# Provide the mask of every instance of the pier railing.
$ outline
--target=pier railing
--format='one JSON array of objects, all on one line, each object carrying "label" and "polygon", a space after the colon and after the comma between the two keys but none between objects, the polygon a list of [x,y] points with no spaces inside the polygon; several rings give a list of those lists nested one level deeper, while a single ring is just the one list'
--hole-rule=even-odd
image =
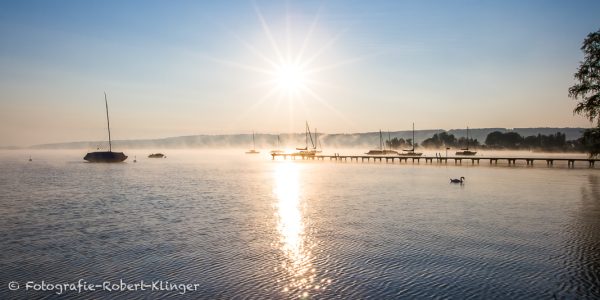
[{"label": "pier railing", "polygon": [[331,155],[307,155],[299,153],[275,153],[271,154],[273,159],[279,158],[297,160],[295,159],[310,160],[325,160],[347,162],[347,161],[366,162],[378,162],[395,163],[396,159],[400,163],[406,163],[410,162],[419,164],[422,160],[426,164],[448,164],[449,160],[455,165],[462,165],[463,161],[467,163],[471,161],[471,165],[480,164],[480,161],[489,161],[489,165],[497,165],[499,161],[503,161],[510,165],[515,165],[519,162],[524,162],[528,166],[533,166],[535,162],[545,163],[549,167],[554,165],[554,162],[567,162],[568,168],[574,168],[576,163],[585,163],[589,168],[594,168],[596,162],[600,161],[600,159],[584,158],[538,157],[510,157],[460,156],[451,156],[447,157],[433,156],[405,156],[383,155],[379,156],[375,155],[341,155],[337,154]]}]

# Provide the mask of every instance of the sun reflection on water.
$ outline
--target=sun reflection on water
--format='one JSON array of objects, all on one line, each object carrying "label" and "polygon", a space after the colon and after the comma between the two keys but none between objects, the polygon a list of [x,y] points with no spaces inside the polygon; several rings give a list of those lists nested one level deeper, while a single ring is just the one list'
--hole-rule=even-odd
[{"label": "sun reflection on water", "polygon": [[307,225],[303,217],[303,212],[304,204],[301,197],[300,191],[299,172],[298,165],[292,162],[286,162],[278,165],[274,173],[275,184],[274,191],[277,201],[275,205],[277,221],[277,227],[280,237],[276,247],[283,252],[285,258],[279,266],[285,270],[286,276],[278,281],[284,284],[282,291],[296,295],[301,298],[306,298],[310,296],[311,291],[317,291],[324,288],[323,282],[316,281],[316,271],[312,263],[313,258],[311,252],[315,245],[306,234],[306,229]]}]

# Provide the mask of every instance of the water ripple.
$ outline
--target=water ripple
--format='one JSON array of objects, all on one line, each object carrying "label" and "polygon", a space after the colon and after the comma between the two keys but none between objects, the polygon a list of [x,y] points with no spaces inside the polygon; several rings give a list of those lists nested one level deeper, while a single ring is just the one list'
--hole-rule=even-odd
[{"label": "water ripple", "polygon": [[138,164],[99,165],[38,159],[35,164],[14,163],[2,156],[0,178],[1,200],[0,237],[0,298],[5,299],[149,299],[172,299],[176,292],[133,292],[55,295],[47,292],[11,292],[6,288],[9,281],[71,282],[83,279],[89,282],[154,280],[200,284],[200,290],[178,297],[184,299],[275,299],[298,298],[331,299],[495,299],[600,298],[600,180],[595,170],[470,168],[461,169],[470,180],[462,187],[448,185],[446,181],[456,169],[376,165],[295,163],[287,164],[232,155],[200,159],[193,153],[181,153],[185,159],[177,160],[176,153],[163,162],[140,160]]}]

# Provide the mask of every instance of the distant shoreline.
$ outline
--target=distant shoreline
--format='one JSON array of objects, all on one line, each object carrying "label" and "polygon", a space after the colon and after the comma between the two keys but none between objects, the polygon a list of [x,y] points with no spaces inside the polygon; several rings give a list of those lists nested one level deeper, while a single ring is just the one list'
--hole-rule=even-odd
[{"label": "distant shoreline", "polygon": [[[120,149],[169,149],[202,148],[246,148],[252,145],[252,133],[245,134],[209,135],[197,135],[161,138],[157,139],[113,140],[113,147]],[[336,133],[332,134],[320,133],[319,138],[324,148],[360,148],[371,149],[379,144],[379,131],[358,133]],[[574,140],[580,137],[586,128],[550,127],[535,127],[531,128],[469,128],[469,136],[483,143],[487,135],[493,131],[508,132],[515,132],[525,136],[536,135],[540,134],[545,135],[554,134],[558,132],[564,133],[568,140]],[[262,133],[256,133],[256,148],[270,149],[276,147],[277,136],[280,137],[282,147],[294,147],[305,144],[305,133],[268,134]],[[76,142],[48,143],[22,147],[14,146],[2,146],[0,150],[39,149],[88,149],[107,148],[107,141],[80,141]],[[437,133],[445,132],[460,137],[466,136],[466,129],[453,129],[449,130],[437,129],[415,130],[415,141],[419,143]],[[384,132],[384,138],[411,138],[412,130]]]}]

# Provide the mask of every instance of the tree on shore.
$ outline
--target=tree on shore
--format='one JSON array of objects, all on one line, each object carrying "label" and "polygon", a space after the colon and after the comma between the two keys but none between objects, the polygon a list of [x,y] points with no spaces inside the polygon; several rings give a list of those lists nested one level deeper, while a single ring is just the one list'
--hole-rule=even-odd
[{"label": "tree on shore", "polygon": [[488,134],[485,141],[486,145],[492,148],[504,148],[508,149],[513,148],[520,148],[523,142],[523,137],[516,132],[508,132],[504,133],[497,131],[495,131]]},{"label": "tree on shore", "polygon": [[467,143],[467,137],[461,137],[458,139],[452,134],[450,134],[444,131],[444,132],[434,134],[431,138],[426,139],[422,142],[422,146],[429,148],[436,148],[438,149],[444,147],[451,147],[455,148],[466,147],[468,143],[469,147],[477,147],[481,145],[477,139],[469,138]]},{"label": "tree on shore", "polygon": [[582,143],[587,146],[591,157],[600,156],[600,30],[589,34],[584,40],[581,49],[584,54],[584,58],[574,76],[577,82],[569,88],[569,97],[579,101],[578,102],[573,112],[585,116],[592,122],[596,121],[596,127],[584,131]]},{"label": "tree on shore", "polygon": [[488,134],[485,142],[487,147],[493,149],[531,150],[540,151],[583,151],[581,140],[582,139],[569,141],[566,140],[566,134],[559,132],[554,134],[546,135],[541,134],[524,137],[516,132],[503,132],[495,131]]},{"label": "tree on shore", "polygon": [[386,140],[385,143],[387,148],[396,149],[400,149],[404,147],[409,144],[407,141],[402,138],[399,138],[395,137],[390,140]]}]

